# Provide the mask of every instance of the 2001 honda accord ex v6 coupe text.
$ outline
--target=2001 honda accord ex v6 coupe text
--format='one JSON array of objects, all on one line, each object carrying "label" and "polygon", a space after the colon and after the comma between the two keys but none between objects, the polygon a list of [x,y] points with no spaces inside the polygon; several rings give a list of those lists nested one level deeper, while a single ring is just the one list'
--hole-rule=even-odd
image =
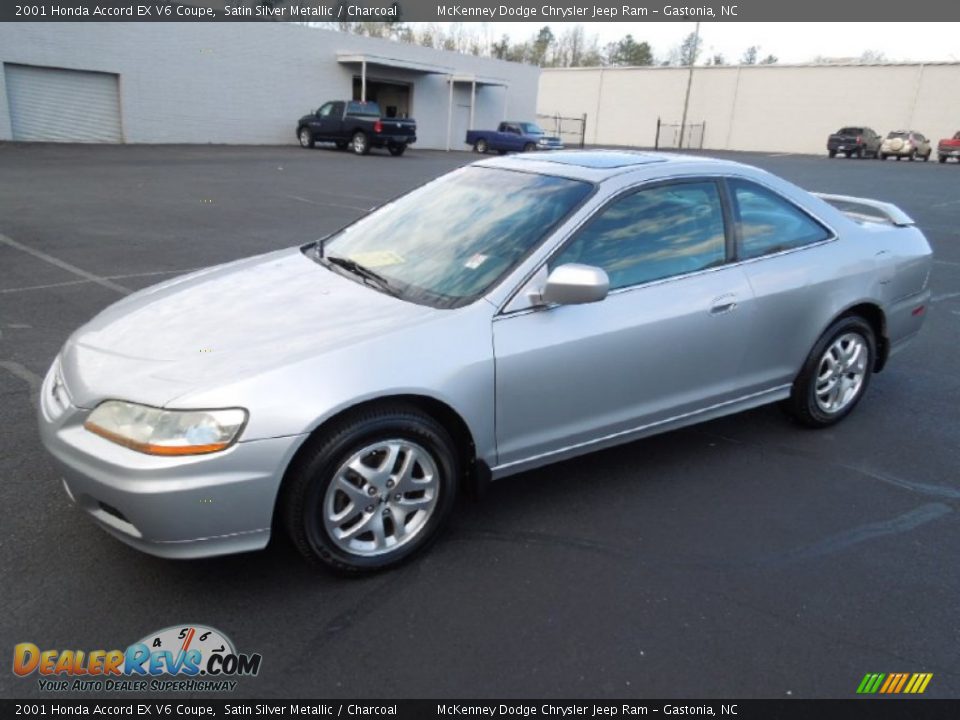
[{"label": "2001 honda accord ex v6 coupe text", "polygon": [[139,292],[106,309],[69,338],[43,382],[39,414],[43,442],[61,467],[66,493],[107,531],[143,551],[166,557],[187,558],[261,549],[276,525],[282,525],[305,556],[346,572],[390,567],[425,546],[437,533],[464,487],[619,443],[780,400],[806,426],[827,427],[851,413],[875,373],[919,332],[930,295],[931,248],[909,217],[895,206],[867,199],[813,195],[761,170],[726,161],[642,153],[585,151],[484,160],[436,179],[319,242],[213,267]]}]

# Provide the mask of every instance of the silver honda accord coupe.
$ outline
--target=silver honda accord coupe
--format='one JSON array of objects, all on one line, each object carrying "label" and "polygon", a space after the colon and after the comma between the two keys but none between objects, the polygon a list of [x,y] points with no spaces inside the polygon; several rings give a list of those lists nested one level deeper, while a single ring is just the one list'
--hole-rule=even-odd
[{"label": "silver honda accord coupe", "polygon": [[133,294],[103,311],[69,338],[43,382],[39,412],[42,439],[62,473],[65,493],[106,531],[147,553],[173,558],[191,558],[262,549],[281,526],[307,558],[344,572],[391,567],[433,540],[463,489],[576,455],[778,401],[804,426],[826,427],[846,417],[862,398],[872,377],[919,332],[930,296],[931,248],[911,219],[895,206],[869,199],[814,195],[759,169],[727,161],[646,153],[586,151],[483,160],[438,178],[320,241],[203,270]]}]

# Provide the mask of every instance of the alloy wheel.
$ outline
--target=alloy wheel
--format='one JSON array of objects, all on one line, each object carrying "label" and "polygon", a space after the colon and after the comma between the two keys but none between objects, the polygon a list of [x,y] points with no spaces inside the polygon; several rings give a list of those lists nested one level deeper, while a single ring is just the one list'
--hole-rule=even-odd
[{"label": "alloy wheel", "polygon": [[815,388],[815,396],[818,407],[825,413],[835,414],[843,410],[853,402],[861,391],[868,368],[869,348],[865,339],[857,333],[846,333],[838,338],[826,349],[819,363]]},{"label": "alloy wheel", "polygon": [[430,453],[421,446],[408,440],[392,439],[370,444],[350,456],[337,470],[326,491],[322,507],[324,528],[332,541],[340,550],[353,555],[371,557],[388,553],[413,540],[422,532],[437,505],[440,477],[437,465]]}]

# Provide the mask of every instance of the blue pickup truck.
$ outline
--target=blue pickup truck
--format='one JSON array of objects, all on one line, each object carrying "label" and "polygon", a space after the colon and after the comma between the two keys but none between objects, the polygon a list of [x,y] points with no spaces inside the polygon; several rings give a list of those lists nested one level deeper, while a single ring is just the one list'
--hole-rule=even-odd
[{"label": "blue pickup truck", "polygon": [[548,136],[537,124],[529,122],[523,122],[505,121],[500,123],[497,130],[468,130],[465,142],[473,147],[474,151],[483,154],[491,150],[497,151],[501,154],[511,151],[522,152],[529,152],[537,150],[559,150],[564,148],[561,138]]}]

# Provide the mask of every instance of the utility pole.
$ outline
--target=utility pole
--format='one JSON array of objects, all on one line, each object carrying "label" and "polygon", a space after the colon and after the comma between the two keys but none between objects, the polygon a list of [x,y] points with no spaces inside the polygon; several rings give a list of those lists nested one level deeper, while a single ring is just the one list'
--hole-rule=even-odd
[{"label": "utility pole", "polygon": [[696,22],[694,42],[693,45],[693,53],[690,59],[689,70],[684,103],[681,124],[680,136],[678,143],[678,149],[682,149],[683,143],[683,135],[685,131],[694,67],[699,46],[699,38],[700,22]]}]

